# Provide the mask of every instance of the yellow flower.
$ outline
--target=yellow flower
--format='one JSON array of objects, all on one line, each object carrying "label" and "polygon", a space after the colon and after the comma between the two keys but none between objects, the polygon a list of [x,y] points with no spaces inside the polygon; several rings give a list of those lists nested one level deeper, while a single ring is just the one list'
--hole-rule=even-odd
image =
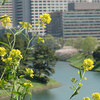
[{"label": "yellow flower", "polygon": [[24,86],[33,87],[32,83],[24,83]]},{"label": "yellow flower", "polygon": [[46,26],[42,25],[44,23],[45,23],[49,24],[51,21],[51,19],[50,14],[46,13],[43,13],[43,15],[40,15],[41,21],[41,26],[43,26],[43,28]]},{"label": "yellow flower", "polygon": [[11,26],[11,20],[9,16],[5,14],[5,16],[4,14],[1,18],[3,19],[0,20],[1,24],[3,27],[4,28],[7,26]]},{"label": "yellow flower", "polygon": [[39,21],[37,21],[36,24],[37,27],[39,25]]},{"label": "yellow flower", "polygon": [[20,23],[22,27],[26,29],[30,29],[32,26],[30,23],[26,22],[19,22],[19,25]]},{"label": "yellow flower", "polygon": [[82,84],[82,83],[78,83],[78,84],[81,88]]},{"label": "yellow flower", "polygon": [[87,80],[86,76],[84,79],[85,80]]},{"label": "yellow flower", "polygon": [[92,70],[94,67],[93,63],[94,64],[93,60],[89,58],[90,59],[85,59],[83,63],[83,67],[84,71]]},{"label": "yellow flower", "polygon": [[10,52],[10,56],[14,58],[15,59],[22,59],[23,58],[21,54],[21,51],[17,49],[12,49]]},{"label": "yellow flower", "polygon": [[11,35],[11,33],[7,33],[7,38],[9,39]]},{"label": "yellow flower", "polygon": [[46,26],[43,26],[43,28],[46,28]]},{"label": "yellow flower", "polygon": [[33,75],[34,71],[33,70],[29,68],[25,68],[26,72],[26,74],[30,75],[31,78],[33,78],[34,74]]},{"label": "yellow flower", "polygon": [[34,74],[30,74],[30,77],[33,78]]},{"label": "yellow flower", "polygon": [[96,92],[97,93],[93,93],[91,98],[95,100],[100,100],[100,93]]},{"label": "yellow flower", "polygon": [[40,37],[38,37],[38,42],[40,42],[44,43],[44,39]]},{"label": "yellow flower", "polygon": [[12,57],[8,57],[7,59],[8,61],[12,61]]},{"label": "yellow flower", "polygon": [[2,56],[2,57],[6,55],[7,53],[5,48],[4,47],[0,47],[0,56]]},{"label": "yellow flower", "polygon": [[89,97],[85,97],[81,100],[90,100],[90,98]]},{"label": "yellow flower", "polygon": [[80,74],[80,71],[78,71],[78,74]]}]

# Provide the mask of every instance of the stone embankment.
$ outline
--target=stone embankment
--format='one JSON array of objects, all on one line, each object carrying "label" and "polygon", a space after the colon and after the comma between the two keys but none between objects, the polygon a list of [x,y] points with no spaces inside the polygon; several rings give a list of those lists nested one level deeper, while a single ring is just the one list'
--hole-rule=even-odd
[{"label": "stone embankment", "polygon": [[55,55],[59,58],[61,59],[59,60],[65,60],[70,57],[71,57],[77,53],[78,53],[78,50],[70,46],[64,46],[64,47],[58,50],[56,50]]}]

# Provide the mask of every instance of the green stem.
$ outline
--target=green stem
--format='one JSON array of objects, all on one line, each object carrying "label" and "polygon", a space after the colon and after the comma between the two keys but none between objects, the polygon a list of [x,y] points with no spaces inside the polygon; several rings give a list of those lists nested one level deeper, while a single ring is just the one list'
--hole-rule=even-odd
[{"label": "green stem", "polygon": [[3,77],[5,73],[6,69],[7,68],[5,68],[1,76],[0,80],[2,80]]},{"label": "green stem", "polygon": [[32,37],[29,41],[26,49],[27,50],[30,44],[30,43],[33,39],[38,31],[38,29],[41,27],[39,26],[36,30],[36,31]]},{"label": "green stem", "polygon": [[8,42],[11,50],[11,44],[9,39],[8,37]]},{"label": "green stem", "polygon": [[[83,79],[85,72],[85,70],[82,75],[82,77],[79,81],[78,83],[80,83]],[[72,95],[76,92],[79,87],[79,86],[78,84]],[[69,100],[71,100],[70,98]]]},{"label": "green stem", "polygon": [[16,35],[14,33],[14,40],[13,45],[11,49],[13,49],[14,48],[16,39]]}]

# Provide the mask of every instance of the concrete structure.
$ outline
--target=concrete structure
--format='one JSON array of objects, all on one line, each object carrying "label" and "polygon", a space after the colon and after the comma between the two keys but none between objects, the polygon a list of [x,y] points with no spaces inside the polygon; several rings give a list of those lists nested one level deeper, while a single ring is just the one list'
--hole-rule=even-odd
[{"label": "concrete structure", "polygon": [[68,0],[69,3],[75,2],[73,3],[78,2],[80,3],[81,2],[93,2],[91,3],[96,2],[100,2],[100,0]]},{"label": "concrete structure", "polygon": [[[53,22],[49,25],[47,25],[47,29],[46,29],[48,33],[54,35],[52,36],[57,36],[59,32],[61,36],[65,38],[63,39],[72,38],[76,38],[80,36],[84,37],[88,36],[92,36],[97,37],[100,41],[100,7],[100,3],[72,3],[68,5],[68,11],[56,13],[51,13],[52,19]],[[59,14],[59,17],[57,17],[57,20],[61,20],[59,22],[59,26],[57,23],[58,23],[56,20],[54,20],[56,16],[58,16]],[[60,30],[58,30],[61,24],[62,28],[61,26]],[[52,31],[51,27],[52,25],[53,29]],[[54,30],[55,34],[52,34]]]},{"label": "concrete structure", "polygon": [[[37,20],[38,22],[39,18],[39,17],[41,14],[47,12],[45,13],[49,13],[57,11],[67,11],[67,0],[31,0],[30,5],[31,3],[31,9],[30,7],[31,11],[31,23],[33,27],[33,30],[37,28],[36,27],[35,25]],[[45,31],[45,29],[43,30],[42,26],[38,32],[40,33],[44,33]]]},{"label": "concrete structure", "polygon": [[63,37],[66,38],[76,38],[80,36],[84,37],[89,36],[94,36],[98,38],[99,40],[100,38],[100,10],[98,11],[93,10],[95,11],[90,11],[86,10],[88,11],[74,11],[64,12],[63,15]]},{"label": "concrete structure", "polygon": [[51,34],[52,36],[57,37],[62,37],[63,32],[62,28],[63,30],[63,26],[62,23],[63,25],[62,18],[62,11],[58,12],[60,11],[56,12],[54,12],[50,13],[51,17],[52,18],[51,23],[46,25],[46,29],[45,33]]},{"label": "concrete structure", "polygon": [[[67,11],[70,9],[75,10],[83,10],[81,9],[85,10],[82,8],[84,4],[84,8],[89,9],[91,8],[96,10],[98,6],[98,10],[100,8],[99,3],[96,4],[96,6],[92,6],[95,4],[91,2],[100,2],[100,0],[8,0],[5,5],[1,6],[0,7],[0,16],[5,15],[3,14],[8,14],[10,17],[12,21],[14,27],[17,27],[18,26],[20,21],[30,22],[32,24],[33,28],[34,29],[30,30],[34,35],[34,30],[37,28],[35,24],[37,23],[35,22],[39,20],[39,16],[43,13],[47,12],[48,13],[52,13],[58,11],[66,12]],[[45,33],[45,29],[43,29],[42,26],[38,32],[39,33]],[[58,30],[57,28],[57,33],[60,29],[60,32],[57,34],[61,34],[62,30],[61,32],[61,25],[60,24]],[[68,2],[78,2],[76,6],[76,3],[71,3],[70,7],[68,7]],[[55,19],[56,20],[56,18],[59,19],[56,15],[58,13],[56,13],[55,16],[56,16]],[[60,23],[60,21],[56,21],[57,23]],[[1,0],[0,2],[1,4]],[[81,1],[81,5],[80,3]],[[84,3],[85,1],[85,5]],[[53,14],[52,16],[54,16]],[[61,21],[62,23],[62,20]]]}]

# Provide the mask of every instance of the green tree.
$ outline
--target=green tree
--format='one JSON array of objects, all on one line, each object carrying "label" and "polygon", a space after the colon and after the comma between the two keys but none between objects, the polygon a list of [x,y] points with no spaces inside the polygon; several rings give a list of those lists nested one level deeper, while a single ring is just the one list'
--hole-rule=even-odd
[{"label": "green tree", "polygon": [[97,39],[95,37],[91,37],[90,36],[86,37],[83,41],[82,46],[82,48],[85,54],[91,54],[91,52],[93,52],[95,50],[98,43]]},{"label": "green tree", "polygon": [[93,52],[93,56],[96,61],[100,61],[100,46]]},{"label": "green tree", "polygon": [[69,39],[67,39],[65,43],[65,46],[73,46],[73,48],[76,40],[72,38]]},{"label": "green tree", "polygon": [[44,37],[45,43],[49,48],[54,49],[58,49],[59,47],[57,41],[52,35],[48,34]]},{"label": "green tree", "polygon": [[81,48],[83,42],[83,38],[81,37],[80,37],[76,39],[74,43],[74,47],[78,49],[82,49]]},{"label": "green tree", "polygon": [[59,39],[58,37],[58,42],[61,48],[63,48],[65,43],[65,41],[61,36]]},{"label": "green tree", "polygon": [[43,44],[37,44],[35,50],[33,54],[34,60],[32,61],[33,63],[33,68],[36,76],[40,77],[38,78],[43,77],[47,77],[51,75],[55,72],[54,69],[54,65],[56,64],[56,60],[57,60],[54,54],[55,54],[55,51],[54,51],[47,46]]}]

